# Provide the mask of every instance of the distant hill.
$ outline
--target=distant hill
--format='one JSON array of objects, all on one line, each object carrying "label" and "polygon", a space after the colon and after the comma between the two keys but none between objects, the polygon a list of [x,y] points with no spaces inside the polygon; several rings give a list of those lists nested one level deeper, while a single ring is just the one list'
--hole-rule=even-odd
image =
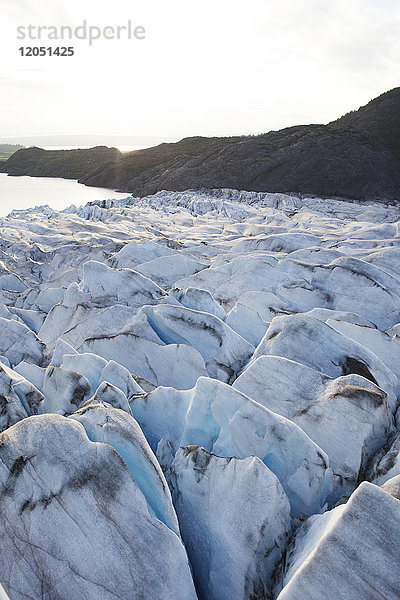
[{"label": "distant hill", "polygon": [[115,149],[95,148],[89,150],[45,151],[37,148],[17,151],[3,166],[3,170],[11,174],[21,174],[78,178],[82,184],[122,190],[137,196],[145,196],[163,189],[179,191],[187,189],[212,188],[233,188],[252,191],[289,192],[327,197],[332,196],[360,200],[370,199],[398,203],[400,195],[400,88],[396,88],[371,101],[365,106],[327,125],[296,126],[256,136],[242,136],[219,138],[193,137],[174,143],[164,143],[154,147],[122,154]]},{"label": "distant hill", "polygon": [[23,148],[23,146],[19,144],[0,144],[0,153],[12,153],[22,148]]},{"label": "distant hill", "polygon": [[116,160],[122,154],[115,148],[109,148],[105,146],[99,146],[88,149],[62,150],[48,151],[35,147],[21,149],[14,153],[0,168],[1,172],[6,172],[10,175],[18,176],[25,175],[47,177],[59,177],[69,179],[78,179],[82,177],[86,174]]},{"label": "distant hill", "polygon": [[23,148],[23,146],[19,144],[0,144],[0,160],[2,160],[6,159],[19,149]]}]

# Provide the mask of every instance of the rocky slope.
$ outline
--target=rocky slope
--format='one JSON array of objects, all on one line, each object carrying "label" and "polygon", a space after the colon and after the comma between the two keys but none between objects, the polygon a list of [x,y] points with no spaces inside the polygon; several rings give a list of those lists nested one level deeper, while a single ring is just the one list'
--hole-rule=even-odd
[{"label": "rocky slope", "polygon": [[36,149],[22,150],[14,154],[3,166],[4,171],[14,175],[21,174],[78,178],[83,184],[122,190],[137,196],[145,196],[161,190],[177,190],[227,187],[246,190],[270,192],[288,192],[329,197],[333,196],[362,200],[369,199],[397,202],[400,197],[400,88],[396,88],[372,101],[367,105],[327,125],[297,126],[256,136],[221,138],[187,138],[177,143],[164,144],[151,148],[123,154],[114,149],[98,148],[85,150],[55,152]]},{"label": "rocky slope", "polygon": [[400,159],[400,142],[398,134],[400,130],[400,88],[395,88],[370,101],[367,105],[345,115],[331,124],[336,129],[342,129],[347,128],[359,131],[365,135],[375,143],[382,145],[390,151],[396,159]]},{"label": "rocky slope", "polygon": [[395,200],[400,197],[400,164],[384,146],[373,143],[361,133],[319,125],[295,127],[255,137],[226,139],[189,138],[175,144],[164,144],[156,148],[143,150],[123,156],[120,160],[98,169],[81,178],[81,183],[115,188],[132,192],[136,196],[145,196],[163,189],[174,190],[233,187],[246,190],[277,192],[290,192],[363,199]]},{"label": "rocky slope", "polygon": [[400,597],[398,538],[400,534],[400,363],[400,227],[397,207],[229,190],[202,192],[161,192],[153,196],[100,202],[59,212],[46,207],[14,212],[0,221],[0,598],[57,600],[100,599],[177,600],[321,600],[394,600]]},{"label": "rocky slope", "polygon": [[115,148],[110,148],[103,146],[99,146],[88,149],[62,150],[55,150],[47,151],[37,147],[23,148],[14,153],[8,160],[0,164],[0,171],[16,176],[27,175],[45,177],[57,177],[69,179],[78,179],[82,177],[92,170],[110,163],[110,161],[115,161],[122,154]]}]

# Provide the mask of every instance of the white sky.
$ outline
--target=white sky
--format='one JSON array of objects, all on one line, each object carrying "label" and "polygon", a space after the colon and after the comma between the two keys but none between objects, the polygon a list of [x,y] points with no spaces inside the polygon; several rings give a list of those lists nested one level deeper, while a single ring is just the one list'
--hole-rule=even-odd
[{"label": "white sky", "polygon": [[[400,0],[184,0],[112,0],[101,6],[100,0],[0,0],[0,137],[63,134],[151,135],[177,139],[188,135],[224,135],[262,132],[300,123],[327,122],[365,103],[382,92],[399,85],[400,57]],[[147,28],[147,38],[143,41],[98,41],[90,48],[85,42],[74,42],[76,57],[27,58],[19,56],[18,48],[24,43],[16,39],[16,27],[22,25],[80,25],[84,18],[93,25],[124,25],[128,19]]]}]

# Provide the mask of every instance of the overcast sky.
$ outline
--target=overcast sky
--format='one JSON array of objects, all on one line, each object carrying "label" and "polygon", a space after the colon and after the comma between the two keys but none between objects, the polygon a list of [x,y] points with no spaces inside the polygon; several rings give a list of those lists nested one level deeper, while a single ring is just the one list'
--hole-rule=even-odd
[{"label": "overcast sky", "polygon": [[[61,134],[146,135],[177,139],[188,135],[220,135],[258,133],[302,123],[328,122],[399,84],[400,56],[400,0],[115,0],[103,4],[96,0],[2,0],[0,27],[0,107],[0,137]],[[75,47],[75,57],[19,57],[19,46],[41,44],[17,39],[16,27],[30,25],[79,26],[85,18],[90,25],[124,25],[129,18],[133,25],[144,25],[147,31],[145,41],[101,40],[89,47],[85,42],[67,42]]]}]

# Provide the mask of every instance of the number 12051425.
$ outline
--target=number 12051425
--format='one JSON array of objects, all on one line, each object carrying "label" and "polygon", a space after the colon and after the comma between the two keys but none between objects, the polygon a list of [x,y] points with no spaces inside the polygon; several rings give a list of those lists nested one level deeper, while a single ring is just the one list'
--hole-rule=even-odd
[{"label": "number 12051425", "polygon": [[28,57],[33,56],[61,56],[59,57],[74,56],[74,47],[66,47],[62,46],[52,47],[47,47],[43,46],[39,47],[32,47],[29,46],[25,47],[20,47],[19,49],[20,55]]}]

